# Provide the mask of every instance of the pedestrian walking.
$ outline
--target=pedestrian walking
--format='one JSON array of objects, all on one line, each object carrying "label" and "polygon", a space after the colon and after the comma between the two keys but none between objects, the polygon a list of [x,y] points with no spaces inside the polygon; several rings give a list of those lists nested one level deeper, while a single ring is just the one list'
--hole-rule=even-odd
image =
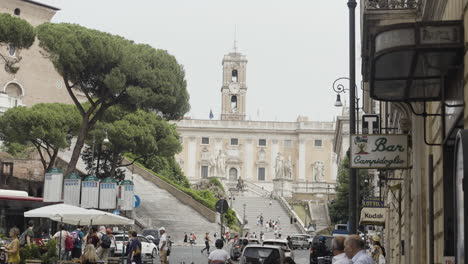
[{"label": "pedestrian walking", "polygon": [[183,239],[184,244],[188,242],[188,236],[186,232],[184,232],[184,241]]},{"label": "pedestrian walking", "polygon": [[345,244],[344,242],[345,247],[344,250],[346,254],[347,257],[351,259],[353,263],[358,264],[374,264],[374,262],[372,258],[367,254],[364,248],[364,241],[357,235],[349,235],[345,240]]},{"label": "pedestrian walking", "polygon": [[270,208],[272,205],[272,199],[270,197],[269,204]]},{"label": "pedestrian walking", "polygon": [[58,243],[57,244],[57,249],[58,255],[60,260],[68,260],[69,256],[69,251],[66,250],[66,241],[68,237],[72,238],[71,234],[67,231],[64,224],[60,224],[59,229],[61,230],[57,232],[56,232],[53,237]]},{"label": "pedestrian walking", "polygon": [[205,250],[207,250],[207,254],[210,254],[209,250],[210,248],[210,244],[208,243],[212,242],[209,236],[209,232],[206,232],[205,237],[205,249],[204,247],[201,251],[202,254]]},{"label": "pedestrian walking", "polygon": [[92,226],[85,238],[87,244],[93,244],[93,245],[96,249],[100,241],[98,236],[97,235],[97,228],[94,226]]},{"label": "pedestrian walking", "polygon": [[26,245],[30,246],[34,243],[33,238],[34,238],[34,234],[33,230],[34,222],[31,220],[29,220],[28,223],[28,227],[20,237],[20,246],[22,246]]},{"label": "pedestrian walking", "polygon": [[100,226],[99,229],[99,233],[98,231],[97,236],[99,239],[98,246],[96,250],[97,257],[99,261],[106,263],[109,255],[111,243],[110,237],[107,235],[105,226]]},{"label": "pedestrian walking", "polygon": [[7,254],[8,259],[8,263],[17,264],[21,263],[20,262],[20,242],[18,238],[20,234],[20,230],[15,227],[10,229],[9,234],[12,241],[6,246],[5,251]]},{"label": "pedestrian walking", "polygon": [[[96,248],[92,245],[94,244],[87,244],[85,247],[83,254],[80,258],[81,259],[80,263],[83,264],[92,264],[97,262]],[[81,251],[81,248],[80,249]],[[80,253],[81,255],[81,252]]]},{"label": "pedestrian walking", "polygon": [[71,254],[71,258],[74,259],[78,259],[81,257],[82,253],[82,244],[84,236],[84,234],[82,231],[82,226],[78,226],[75,230],[71,232],[74,242],[74,247]]},{"label": "pedestrian walking", "polygon": [[348,258],[344,252],[344,244],[346,237],[342,236],[337,236],[333,238],[331,248],[332,246],[332,252],[334,256],[332,260],[332,264],[352,264],[352,261]]},{"label": "pedestrian walking", "polygon": [[209,255],[208,260],[208,264],[225,264],[226,262],[230,264],[233,264],[232,260],[231,260],[229,255],[226,251],[222,249],[224,245],[224,243],[221,239],[217,239],[215,243],[216,250],[215,250],[210,254]]},{"label": "pedestrian walking", "polygon": [[373,235],[375,236],[372,236],[370,240],[371,240],[372,246],[371,256],[376,264],[385,264],[385,251],[384,247],[381,246],[380,241],[380,237],[377,235]]},{"label": "pedestrian walking", "polygon": [[166,231],[164,227],[161,227],[159,230],[160,234],[159,249],[160,260],[160,264],[168,264],[168,259],[167,261],[168,253],[168,244]]},{"label": "pedestrian walking", "polygon": [[[129,245],[127,249],[128,256],[127,257],[127,264],[142,264],[142,260],[141,251],[142,248],[141,243],[137,238],[137,231],[133,231],[128,233],[130,233],[130,241]],[[161,262],[161,264],[165,264],[168,262]]]}]

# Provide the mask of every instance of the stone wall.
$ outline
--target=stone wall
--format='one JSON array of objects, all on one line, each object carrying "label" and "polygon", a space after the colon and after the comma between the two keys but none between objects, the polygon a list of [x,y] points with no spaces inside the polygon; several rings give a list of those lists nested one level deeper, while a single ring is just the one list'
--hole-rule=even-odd
[{"label": "stone wall", "polygon": [[29,196],[41,197],[43,188],[44,173],[42,164],[39,160],[33,159],[19,159],[8,157],[0,158],[0,162],[13,163],[13,173],[11,176],[7,176],[3,175],[0,180],[0,189],[22,190],[28,192]]},{"label": "stone wall", "polygon": [[189,195],[185,193],[168,183],[153,174],[145,169],[135,164],[128,167],[129,170],[141,176],[146,180],[151,182],[161,188],[169,192],[180,201],[185,204],[191,207],[207,219],[212,222],[216,222],[218,218],[217,213],[195,200]]}]

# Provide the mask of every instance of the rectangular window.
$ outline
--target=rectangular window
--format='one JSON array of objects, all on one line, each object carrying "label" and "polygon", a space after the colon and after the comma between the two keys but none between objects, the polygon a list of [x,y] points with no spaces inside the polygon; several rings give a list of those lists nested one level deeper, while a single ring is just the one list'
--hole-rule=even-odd
[{"label": "rectangular window", "polygon": [[200,143],[205,144],[207,144],[205,145],[209,144],[209,138],[207,137],[202,137],[202,142]]},{"label": "rectangular window", "polygon": [[322,145],[322,140],[315,140],[314,142],[314,146],[317,147],[321,147]]},{"label": "rectangular window", "polygon": [[265,181],[265,168],[261,167],[259,167],[258,170],[258,180],[261,181]]},{"label": "rectangular window", "polygon": [[201,166],[201,178],[208,178],[208,166]]},{"label": "rectangular window", "polygon": [[231,138],[231,145],[238,145],[238,139],[236,138]]},{"label": "rectangular window", "polygon": [[259,139],[258,144],[260,146],[266,146],[266,139]]}]

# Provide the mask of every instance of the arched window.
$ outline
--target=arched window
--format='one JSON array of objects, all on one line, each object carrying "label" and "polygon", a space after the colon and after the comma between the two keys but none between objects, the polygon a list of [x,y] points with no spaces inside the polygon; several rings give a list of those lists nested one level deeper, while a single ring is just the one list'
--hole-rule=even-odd
[{"label": "arched window", "polygon": [[232,97],[231,95],[231,112],[233,113],[237,113],[238,106],[237,103],[237,96],[233,95]]},{"label": "arched window", "polygon": [[238,82],[238,71],[235,69],[233,69],[232,72],[232,81],[234,82]]},{"label": "arched window", "polygon": [[20,85],[14,82],[11,82],[7,84],[4,91],[8,96],[16,98],[20,98],[23,94],[23,93],[22,89]]},{"label": "arched window", "polygon": [[237,176],[238,172],[236,168],[231,168],[229,171],[229,180],[232,181],[237,181]]}]

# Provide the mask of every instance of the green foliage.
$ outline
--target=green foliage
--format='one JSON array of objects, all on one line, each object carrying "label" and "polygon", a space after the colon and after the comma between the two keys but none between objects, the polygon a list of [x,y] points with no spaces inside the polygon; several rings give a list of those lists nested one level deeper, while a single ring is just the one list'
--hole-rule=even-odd
[{"label": "green foliage", "polygon": [[2,146],[1,147],[2,150],[10,154],[14,157],[19,158],[26,158],[28,153],[27,150],[29,149],[29,145],[26,145],[14,142],[4,142]]},{"label": "green foliage", "polygon": [[[172,179],[181,184],[185,178],[174,161],[174,155],[181,151],[181,145],[179,141],[179,136],[174,126],[153,113],[142,110],[138,110],[132,111],[119,106],[114,106],[109,108],[95,127],[88,135],[88,145],[95,147],[86,148],[83,158],[87,164],[87,169],[94,172],[93,160],[99,159],[98,177],[102,178],[123,175],[122,170],[118,170],[119,167],[129,165],[125,164],[121,165],[124,153],[132,153],[132,159],[142,161],[150,168],[162,174],[174,178]],[[107,135],[109,143],[104,144],[103,141]]]},{"label": "green foliage", "polygon": [[[188,95],[186,88],[185,73],[174,57],[162,50],[157,50],[147,45],[136,44],[121,37],[71,24],[64,23],[60,24],[44,23],[37,28],[38,36],[42,48],[49,53],[52,62],[57,70],[63,77],[65,85],[82,116],[82,129],[78,135],[77,142],[71,159],[66,174],[74,169],[89,129],[93,128],[107,110],[114,105],[122,105],[134,109],[140,108],[153,111],[169,119],[179,119],[189,110]],[[86,109],[77,101],[76,90],[71,88],[76,88],[85,94],[90,104],[90,108]],[[116,131],[126,127],[131,120],[127,120],[122,123],[116,124]],[[115,131],[109,131],[110,135]]]},{"label": "green foliage", "polygon": [[[34,43],[35,37],[35,32],[34,27],[24,20],[6,13],[0,13],[0,45],[11,45],[18,49],[28,48]],[[0,54],[0,57],[4,60],[5,64],[5,70],[10,73],[15,74],[19,69],[19,67],[15,66],[22,58],[17,54],[15,57],[11,57]]]},{"label": "green foliage", "polygon": [[28,48],[34,43],[35,37],[35,32],[34,27],[24,20],[18,17],[5,13],[0,13],[0,43],[5,44],[11,44],[18,48]]},{"label": "green foliage", "polygon": [[214,178],[210,178],[209,181],[209,183],[218,187],[224,192],[225,192],[225,190],[222,184],[219,180],[220,179]]},{"label": "green foliage", "polygon": [[154,156],[142,161],[145,167],[169,179],[175,183],[186,188],[190,187],[190,184],[188,180],[185,176],[182,170],[178,164],[175,160],[174,156],[168,157]]},{"label": "green foliage", "polygon": [[48,170],[53,164],[59,150],[68,147],[71,136],[76,135],[80,125],[80,117],[75,107],[71,105],[54,103],[48,104],[37,104],[30,108],[22,107],[15,107],[8,110],[0,118],[0,137],[6,144],[8,150],[12,151],[12,154],[22,150],[26,145],[31,144],[35,147],[40,155],[45,170]]},{"label": "green foliage", "polygon": [[[345,158],[340,165],[338,170],[336,190],[336,196],[335,200],[330,203],[329,208],[329,212],[332,223],[346,223],[349,219],[349,159]],[[371,186],[367,183],[365,183],[365,179],[368,178],[368,170],[357,170],[357,172],[360,177],[360,191],[358,201],[361,201],[363,198],[372,196],[372,191]]]},{"label": "green foliage", "polygon": [[42,248],[42,252],[41,259],[43,264],[51,264],[56,263],[56,262],[58,259],[58,257],[56,249],[57,242],[54,240],[52,239],[47,242],[47,244]]},{"label": "green foliage", "polygon": [[40,247],[34,244],[31,244],[33,245],[21,247],[20,250],[20,263],[23,264],[24,264],[26,260],[33,259],[40,259],[41,257]]}]

